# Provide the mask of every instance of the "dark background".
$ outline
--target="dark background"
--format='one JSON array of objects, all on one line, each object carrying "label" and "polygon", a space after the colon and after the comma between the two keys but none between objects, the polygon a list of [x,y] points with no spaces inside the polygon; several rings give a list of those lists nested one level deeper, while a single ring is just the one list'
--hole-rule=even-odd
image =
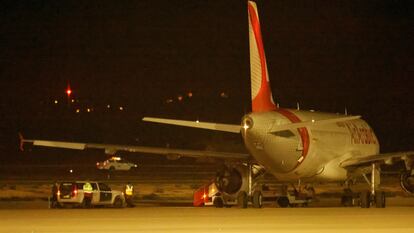
[{"label": "dark background", "polygon": [[[178,0],[104,1],[38,1],[1,1],[0,6],[0,140],[0,155],[4,161],[9,158],[19,159],[17,133],[22,132],[26,138],[140,145],[223,150],[242,150],[240,135],[235,135],[140,122],[143,116],[149,116],[228,123],[239,123],[242,116],[250,111],[250,91],[247,10],[247,1]],[[343,113],[346,107],[348,113],[361,115],[374,129],[380,141],[382,152],[410,150],[414,149],[414,85],[412,80],[414,72],[414,8],[410,1],[359,1],[258,1],[259,14],[274,99],[284,108],[295,108],[298,101],[302,109]],[[65,92],[69,84],[73,92],[69,100]],[[67,153],[54,150],[41,153]]]}]

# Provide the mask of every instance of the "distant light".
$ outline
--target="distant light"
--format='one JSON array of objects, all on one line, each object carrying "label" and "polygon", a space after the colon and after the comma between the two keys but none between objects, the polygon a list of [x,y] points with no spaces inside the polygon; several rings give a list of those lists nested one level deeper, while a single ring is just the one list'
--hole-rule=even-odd
[{"label": "distant light", "polygon": [[70,169],[69,172],[72,173],[73,173],[73,169]]},{"label": "distant light", "polygon": [[108,109],[112,107],[108,104],[106,107],[107,107]]},{"label": "distant light", "polygon": [[92,111],[91,110],[90,108],[87,108],[87,111],[88,113]]},{"label": "distant light", "polygon": [[124,109],[124,107],[120,106],[119,109],[121,111],[125,110]]},{"label": "distant light", "polygon": [[229,97],[227,93],[223,92],[221,92],[220,95],[221,98],[228,98]]},{"label": "distant light", "polygon": [[80,109],[76,109],[76,113],[80,113]]},{"label": "distant light", "polygon": [[199,123],[199,120],[196,120],[196,123]]},{"label": "distant light", "polygon": [[192,92],[188,92],[187,96],[190,98],[194,95],[193,94]]},{"label": "distant light", "polygon": [[58,104],[58,100],[54,100],[54,104]]},{"label": "distant light", "polygon": [[180,95],[177,97],[178,101],[182,101],[183,100],[183,96]]},{"label": "distant light", "polygon": [[74,103],[76,101],[73,99],[71,99],[71,102]]},{"label": "distant light", "polygon": [[172,103],[173,101],[173,99],[168,99],[167,98],[166,103]]}]

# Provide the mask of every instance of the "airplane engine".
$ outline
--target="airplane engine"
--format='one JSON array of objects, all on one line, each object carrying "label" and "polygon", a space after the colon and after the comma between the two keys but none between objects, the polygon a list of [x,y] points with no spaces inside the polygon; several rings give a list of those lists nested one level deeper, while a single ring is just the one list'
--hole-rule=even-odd
[{"label": "airplane engine", "polygon": [[400,177],[400,184],[403,190],[408,193],[410,194],[414,194],[414,171],[406,171],[408,172],[403,172]]},{"label": "airplane engine", "polygon": [[244,182],[243,181],[243,171],[234,167],[224,167],[224,168],[218,171],[216,175],[215,182],[216,186],[219,190],[220,192],[224,192],[230,194],[234,194],[238,192],[242,187]]}]

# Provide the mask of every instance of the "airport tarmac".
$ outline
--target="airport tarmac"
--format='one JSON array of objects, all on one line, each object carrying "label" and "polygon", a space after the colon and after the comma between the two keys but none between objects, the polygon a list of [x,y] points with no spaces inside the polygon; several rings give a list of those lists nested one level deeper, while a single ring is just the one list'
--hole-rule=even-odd
[{"label": "airport tarmac", "polygon": [[97,232],[120,232],[124,233],[135,232],[238,232],[356,232],[414,232],[414,226],[411,221],[414,217],[414,208],[406,207],[393,207],[382,209],[372,208],[368,209],[354,208],[291,208],[283,209],[277,208],[249,209],[229,208],[220,209],[212,208],[177,207],[140,207],[129,209],[17,209],[0,210],[1,227],[0,232],[29,233],[72,232],[86,233]]}]

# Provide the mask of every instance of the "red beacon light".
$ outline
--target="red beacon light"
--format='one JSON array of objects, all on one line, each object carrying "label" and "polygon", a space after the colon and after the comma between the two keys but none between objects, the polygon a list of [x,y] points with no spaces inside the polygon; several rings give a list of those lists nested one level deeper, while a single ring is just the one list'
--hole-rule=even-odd
[{"label": "red beacon light", "polygon": [[66,93],[69,97],[71,95],[72,91],[69,86],[66,91]]}]

